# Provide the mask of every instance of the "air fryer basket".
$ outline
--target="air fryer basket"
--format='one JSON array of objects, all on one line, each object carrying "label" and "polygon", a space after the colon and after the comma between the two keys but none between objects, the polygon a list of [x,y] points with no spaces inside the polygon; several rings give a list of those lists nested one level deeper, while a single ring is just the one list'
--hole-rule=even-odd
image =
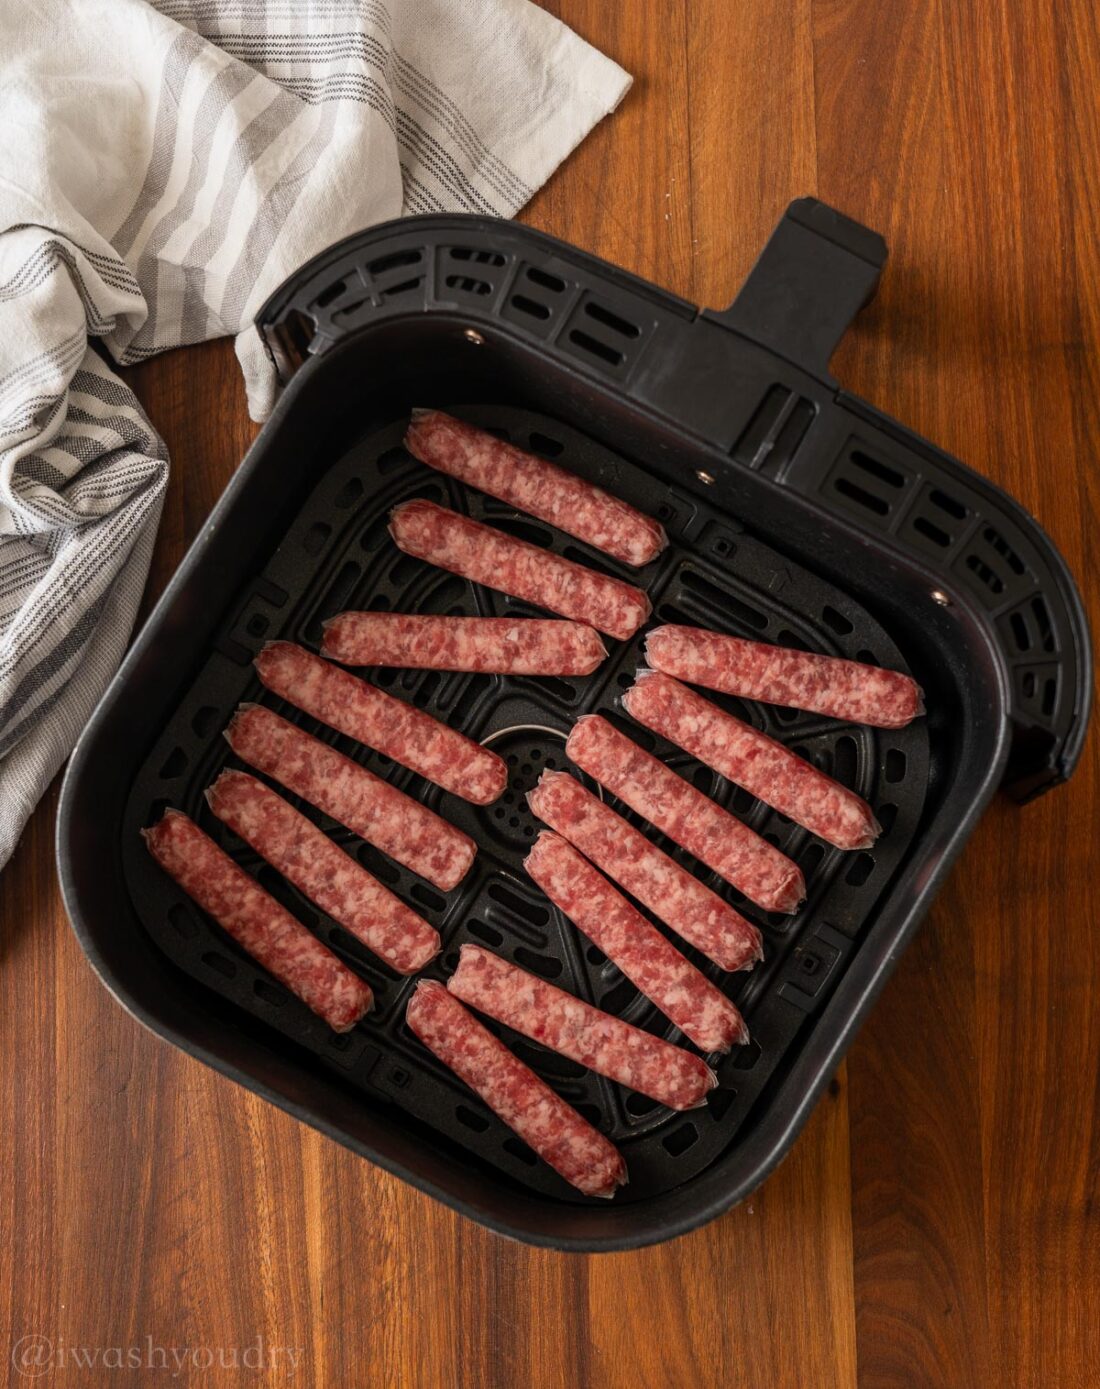
[{"label": "air fryer basket", "polygon": [[[686,1230],[745,1195],[783,1155],[1003,771],[1017,796],[1036,794],[1072,771],[1086,723],[1090,656],[1079,602],[1059,558],[1037,526],[992,485],[836,390],[826,360],[850,316],[873,290],[885,250],[874,236],[808,199],[791,207],[732,311],[702,316],[679,300],[521,227],[469,218],[421,218],[365,233],[319,257],[274,298],[263,319],[274,354],[291,379],[281,402],[140,637],[75,753],[63,794],[58,859],[76,932],[109,988],[153,1029],[431,1193],[507,1234],[562,1247],[600,1249],[641,1244]],[[522,797],[544,766],[565,765],[562,737],[579,713],[600,709],[800,861],[810,897],[794,919],[746,910],[764,930],[766,961],[749,975],[716,976],[746,1012],[754,1041],[721,1062],[721,1086],[704,1110],[676,1116],[506,1032],[507,1042],[623,1148],[632,1182],[610,1207],[586,1201],[568,1188],[413,1040],[401,1021],[411,983],[386,970],[209,816],[200,794],[231,756],[219,734],[239,700],[261,698],[440,810],[480,843],[471,878],[445,898],[306,807],[308,813],[443,932],[444,952],[428,973],[445,978],[463,941],[477,941],[643,1027],[679,1036],[547,903],[519,866],[537,830]],[[399,554],[384,531],[388,509],[412,495],[429,496],[627,578],[615,563],[416,464],[399,445],[410,405],[441,405],[600,482],[664,520],[673,544],[644,574],[658,620],[684,621],[912,670],[928,691],[929,717],[905,730],[875,731],[733,701],[729,705],[871,799],[886,831],[872,852],[844,856],[625,721],[616,700],[640,660],[641,640],[613,644],[611,659],[587,681],[374,671],[371,678],[494,746],[510,762],[510,786],[498,805],[475,809],[284,707],[260,690],[250,660],[274,636],[318,646],[322,619],[346,607],[486,614],[525,609]],[[155,868],[136,835],[169,803],[188,811],[367,979],[377,1008],[353,1033],[338,1038],[246,958]]]}]

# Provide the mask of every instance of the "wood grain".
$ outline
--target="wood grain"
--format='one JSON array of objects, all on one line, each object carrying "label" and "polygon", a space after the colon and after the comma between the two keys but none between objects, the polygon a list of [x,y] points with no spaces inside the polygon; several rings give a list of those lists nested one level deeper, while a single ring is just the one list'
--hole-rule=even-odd
[{"label": "wood grain", "polygon": [[[46,795],[0,885],[0,1095],[6,1140],[1,1179],[0,1308],[12,1342],[34,1334],[73,1348],[144,1347],[281,1351],[265,1382],[325,1386],[735,1386],[1088,1385],[1100,1360],[1100,948],[1089,886],[1100,865],[1100,759],[1095,736],[1073,783],[1023,810],[999,801],[989,812],[792,1155],[754,1198],[702,1231],[655,1250],[592,1259],[526,1250],[462,1221],[146,1034],[99,986],[66,926],[51,857],[56,787]],[[1100,623],[1097,544],[1100,482],[1092,456],[1100,433],[1100,135],[1095,96],[1100,69],[1097,9],[1083,0],[901,0],[873,7],[850,0],[642,0],[628,7],[562,0],[548,6],[636,74],[633,92],[527,208],[525,219],[706,305],[727,303],[789,198],[813,192],[887,234],[892,257],[882,290],[833,363],[843,383],[1000,481],[1036,513],[1064,551]],[[225,342],[157,358],[129,376],[172,449],[173,473],[148,596],[161,590],[253,436],[231,347]],[[260,1382],[256,1370],[216,1367],[178,1374],[177,1384]],[[119,1370],[80,1371],[79,1383],[118,1384]]]}]

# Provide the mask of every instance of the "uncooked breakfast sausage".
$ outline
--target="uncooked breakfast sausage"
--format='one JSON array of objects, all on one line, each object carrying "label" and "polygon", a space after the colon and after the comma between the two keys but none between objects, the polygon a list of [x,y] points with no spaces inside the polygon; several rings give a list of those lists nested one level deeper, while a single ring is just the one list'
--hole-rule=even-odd
[{"label": "uncooked breakfast sausage", "polygon": [[890,728],[902,727],[924,712],[923,692],[913,679],[905,674],[851,661],[750,641],[688,626],[666,625],[655,629],[647,635],[646,656],[650,666],[678,679],[727,693],[872,726]]},{"label": "uncooked breakfast sausage", "polygon": [[504,791],[509,773],[503,759],[425,712],[394,697],[291,642],[269,642],[257,657],[254,664],[265,686],[300,709],[459,796],[478,805],[490,804]]},{"label": "uncooked breakfast sausage", "polygon": [[635,684],[622,695],[622,703],[632,717],[789,818],[843,850],[870,848],[880,828],[867,802],[780,743],[733,716],[669,676],[643,669],[637,672]]},{"label": "uncooked breakfast sausage", "polygon": [[472,865],[477,850],[473,840],[431,811],[336,750],[259,705],[241,705],[224,734],[237,756],[305,799],[398,862],[445,891],[455,887]]},{"label": "uncooked breakfast sausage", "polygon": [[161,867],[253,958],[339,1033],[348,1031],[369,1009],[373,1000],[370,988],[239,866],[185,814],[169,809],[154,827],[141,831],[148,848]]},{"label": "uncooked breakfast sausage", "polygon": [[717,1083],[717,1078],[702,1058],[651,1035],[575,997],[481,947],[470,944],[461,947],[458,967],[447,982],[447,989],[465,1003],[552,1050],[678,1111],[703,1105],[706,1095]]},{"label": "uncooked breakfast sausage", "polygon": [[455,1072],[521,1139],[573,1186],[589,1196],[610,1197],[627,1179],[625,1164],[617,1149],[484,1027],[470,1012],[437,981],[421,980],[409,1001],[405,1018],[410,1029],[446,1066]]},{"label": "uncooked breakfast sausage", "polygon": [[400,974],[411,974],[424,967],[438,952],[442,944],[438,933],[314,824],[271,789],[245,772],[226,770],[205,794],[213,813],[332,918]]},{"label": "uncooked breakfast sausage", "polygon": [[668,544],[662,525],[607,492],[548,461],[525,452],[480,429],[435,410],[415,410],[404,443],[419,461],[532,515],[630,565],[641,566],[655,558]]},{"label": "uncooked breakfast sausage", "polygon": [[575,723],[566,744],[567,756],[600,784],[760,906],[771,911],[794,912],[806,893],[802,872],[793,861],[657,759],[638,746],[599,715],[585,715]]},{"label": "uncooked breakfast sausage", "polygon": [[523,866],[553,903],[603,952],[632,983],[694,1043],[707,1052],[723,1052],[750,1039],[743,1019],[733,1003],[702,974],[571,845],[554,832],[541,832]]},{"label": "uncooked breakfast sausage", "polygon": [[470,580],[589,625],[613,637],[626,640],[634,634],[652,611],[646,594],[634,586],[605,575],[421,498],[393,508],[389,530],[400,550]]},{"label": "uncooked breakfast sausage", "polygon": [[727,971],[749,969],[762,956],[760,932],[729,904],[689,873],[569,774],[546,772],[527,798],[534,813],[681,937]]},{"label": "uncooked breakfast sausage", "polygon": [[608,655],[598,632],[583,623],[553,619],[416,615],[348,611],[325,622],[322,655],[348,665],[437,669],[448,671],[526,675],[577,676],[591,674]]}]

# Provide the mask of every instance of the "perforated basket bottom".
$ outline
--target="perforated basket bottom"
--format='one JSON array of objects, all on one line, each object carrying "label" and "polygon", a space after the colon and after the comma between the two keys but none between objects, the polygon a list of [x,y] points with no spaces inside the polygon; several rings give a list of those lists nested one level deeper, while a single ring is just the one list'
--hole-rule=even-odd
[{"label": "perforated basket bottom", "polygon": [[[584,679],[514,678],[400,670],[373,670],[375,682],[495,748],[510,764],[509,788],[493,807],[474,808],[262,692],[250,663],[265,641],[281,637],[318,649],[323,619],[347,608],[481,615],[534,614],[534,610],[400,554],[386,532],[388,511],[409,497],[429,497],[599,569],[636,581],[634,572],[415,463],[401,446],[404,418],[362,440],[325,473],[277,550],[240,599],[131,788],[125,820],[124,869],[135,910],[155,941],[181,970],[333,1068],[370,1103],[414,1117],[524,1187],[564,1201],[583,1201],[410,1035],[402,1020],[412,982],[392,973],[284,881],[209,814],[201,792],[233,758],[220,734],[240,700],[262,701],[414,795],[476,838],[480,853],[466,882],[445,897],[303,803],[295,804],[442,932],[444,951],[426,975],[446,978],[463,943],[476,942],[642,1028],[681,1043],[683,1038],[546,900],[520,867],[538,829],[524,798],[545,768],[565,768],[564,736],[580,713],[599,711],[794,858],[806,874],[809,899],[794,918],[762,913],[632,815],[627,817],[762,927],[766,960],[749,974],[725,975],[689,948],[686,954],[738,1002],[754,1039],[718,1063],[721,1084],[703,1109],[678,1115],[490,1023],[512,1048],[623,1150],[632,1179],[617,1201],[649,1198],[689,1180],[726,1149],[834,987],[916,832],[928,786],[928,738],[923,722],[899,731],[876,731],[717,696],[718,702],[801,753],[870,800],[884,831],[873,851],[843,855],[628,720],[617,702],[642,660],[643,633],[630,643],[610,643],[610,660]],[[562,424],[516,408],[458,407],[455,412],[606,486],[664,521],[671,545],[640,577],[655,604],[652,623],[683,622],[905,669],[900,653],[875,621],[843,593],[769,549],[734,520],[652,477]],[[169,805],[182,808],[372,985],[376,1009],[351,1033],[338,1037],[244,955],[150,860],[137,834]]]}]

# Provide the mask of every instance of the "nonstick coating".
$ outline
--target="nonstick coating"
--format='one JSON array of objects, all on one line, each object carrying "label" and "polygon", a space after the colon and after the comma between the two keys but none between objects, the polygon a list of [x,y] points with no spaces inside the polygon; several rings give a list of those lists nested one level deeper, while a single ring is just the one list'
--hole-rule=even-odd
[{"label": "nonstick coating", "polygon": [[[368,678],[490,745],[510,763],[509,788],[494,806],[476,809],[295,711],[261,690],[250,661],[266,641],[281,637],[318,649],[322,620],[346,608],[487,615],[529,614],[534,610],[400,554],[385,531],[388,511],[400,501],[426,496],[616,576],[637,580],[637,573],[414,462],[401,446],[404,417],[360,440],[322,478],[261,573],[246,588],[131,786],[124,819],[123,870],[133,906],[155,944],[187,975],[268,1025],[275,1044],[305,1048],[374,1106],[381,1101],[475,1155],[508,1182],[564,1202],[583,1202],[417,1042],[403,1025],[404,1006],[413,983],[396,976],[273,872],[209,813],[201,794],[225,765],[237,765],[220,733],[240,700],[265,702],[432,807],[477,839],[480,854],[467,881],[445,897],[294,797],[294,802],[441,932],[445,948],[427,975],[445,978],[465,941],[482,945],[639,1026],[679,1042],[682,1037],[546,900],[521,869],[538,827],[523,797],[544,768],[566,767],[563,737],[580,713],[599,711],[795,858],[808,878],[809,900],[794,918],[762,913],[631,815],[651,837],[761,925],[766,960],[749,974],[725,975],[689,948],[686,953],[726,990],[746,1015],[754,1040],[719,1063],[720,1085],[703,1110],[677,1115],[499,1027],[510,1046],[622,1148],[632,1177],[616,1204],[667,1193],[713,1163],[728,1147],[838,981],[877,902],[902,864],[920,823],[929,784],[929,738],[924,720],[904,730],[871,730],[716,696],[717,701],[808,757],[868,798],[885,830],[873,852],[846,854],[827,846],[627,719],[617,700],[642,661],[642,633],[632,643],[608,643],[612,656],[591,678],[567,680],[376,670]],[[685,622],[906,670],[905,660],[879,624],[847,595],[756,540],[748,529],[544,415],[494,404],[454,411],[613,490],[663,520],[671,547],[639,576],[655,603],[652,622]],[[352,1033],[338,1037],[244,955],[148,858],[137,834],[169,805],[184,809],[372,985],[377,1007]]]}]

